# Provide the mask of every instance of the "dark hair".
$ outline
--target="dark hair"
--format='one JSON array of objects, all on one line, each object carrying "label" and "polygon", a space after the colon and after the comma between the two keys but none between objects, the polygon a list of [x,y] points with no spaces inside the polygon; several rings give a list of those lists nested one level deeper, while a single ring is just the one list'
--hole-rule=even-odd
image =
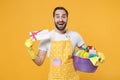
[{"label": "dark hair", "polygon": [[66,13],[68,17],[68,11],[63,7],[56,7],[53,12],[53,18],[55,15],[55,11],[58,10],[64,10]]}]

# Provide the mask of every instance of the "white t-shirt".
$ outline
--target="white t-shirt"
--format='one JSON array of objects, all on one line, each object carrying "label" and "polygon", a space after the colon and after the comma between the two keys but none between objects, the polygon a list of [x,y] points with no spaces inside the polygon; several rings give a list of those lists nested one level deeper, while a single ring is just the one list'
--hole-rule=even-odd
[{"label": "white t-shirt", "polygon": [[66,40],[70,40],[72,43],[72,51],[74,52],[75,47],[79,47],[84,44],[84,42],[81,36],[81,35],[76,32],[75,32],[68,30],[67,30],[65,34],[61,34],[55,31],[55,30],[51,30],[53,31],[50,31],[49,36],[50,34],[50,39],[45,40],[41,40],[39,45],[38,48],[40,50],[47,51],[49,57],[50,53],[50,49],[51,41],[53,40],[57,41]]}]

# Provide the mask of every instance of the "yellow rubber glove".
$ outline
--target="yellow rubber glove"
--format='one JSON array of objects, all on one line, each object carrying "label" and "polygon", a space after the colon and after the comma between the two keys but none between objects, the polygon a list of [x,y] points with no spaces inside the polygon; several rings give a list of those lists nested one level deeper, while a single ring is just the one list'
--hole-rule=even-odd
[{"label": "yellow rubber glove", "polygon": [[34,51],[32,47],[34,42],[33,43],[32,39],[28,38],[30,39],[28,39],[25,41],[25,45],[27,48],[29,54],[31,58],[31,59],[35,59],[36,57],[35,51]]},{"label": "yellow rubber glove", "polygon": [[94,66],[99,66],[99,62],[100,64],[99,60],[100,58],[96,56],[91,58],[90,59],[90,60]]},{"label": "yellow rubber glove", "polygon": [[33,42],[31,38],[27,39],[25,42],[25,46],[28,48],[32,47],[34,42]]},{"label": "yellow rubber glove", "polygon": [[97,53],[100,59],[99,58],[99,62],[103,63],[105,61],[105,57],[103,53],[99,52]]},{"label": "yellow rubber glove", "polygon": [[94,66],[99,66],[99,64],[104,62],[105,61],[105,57],[103,53],[99,52],[97,52],[98,56],[90,58],[90,60]]}]

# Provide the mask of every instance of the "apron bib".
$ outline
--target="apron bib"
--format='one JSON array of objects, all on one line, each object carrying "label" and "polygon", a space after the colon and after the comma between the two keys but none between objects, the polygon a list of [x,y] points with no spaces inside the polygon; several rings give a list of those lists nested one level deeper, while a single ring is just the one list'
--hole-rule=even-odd
[{"label": "apron bib", "polygon": [[50,58],[49,56],[50,60],[50,70],[48,78],[48,80],[79,80],[79,77],[77,73],[74,68],[73,64],[72,53],[72,44],[70,40],[64,40],[60,41],[53,41],[51,42],[50,53]]}]

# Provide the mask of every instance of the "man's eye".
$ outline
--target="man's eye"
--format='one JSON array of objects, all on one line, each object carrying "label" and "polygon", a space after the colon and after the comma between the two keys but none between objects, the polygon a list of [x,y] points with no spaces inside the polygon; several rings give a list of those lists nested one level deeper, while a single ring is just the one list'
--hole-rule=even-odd
[{"label": "man's eye", "polygon": [[59,18],[59,16],[56,16],[56,18]]},{"label": "man's eye", "polygon": [[64,16],[62,16],[62,18],[67,18]]},{"label": "man's eye", "polygon": [[62,18],[66,18],[66,16],[62,16]]}]

